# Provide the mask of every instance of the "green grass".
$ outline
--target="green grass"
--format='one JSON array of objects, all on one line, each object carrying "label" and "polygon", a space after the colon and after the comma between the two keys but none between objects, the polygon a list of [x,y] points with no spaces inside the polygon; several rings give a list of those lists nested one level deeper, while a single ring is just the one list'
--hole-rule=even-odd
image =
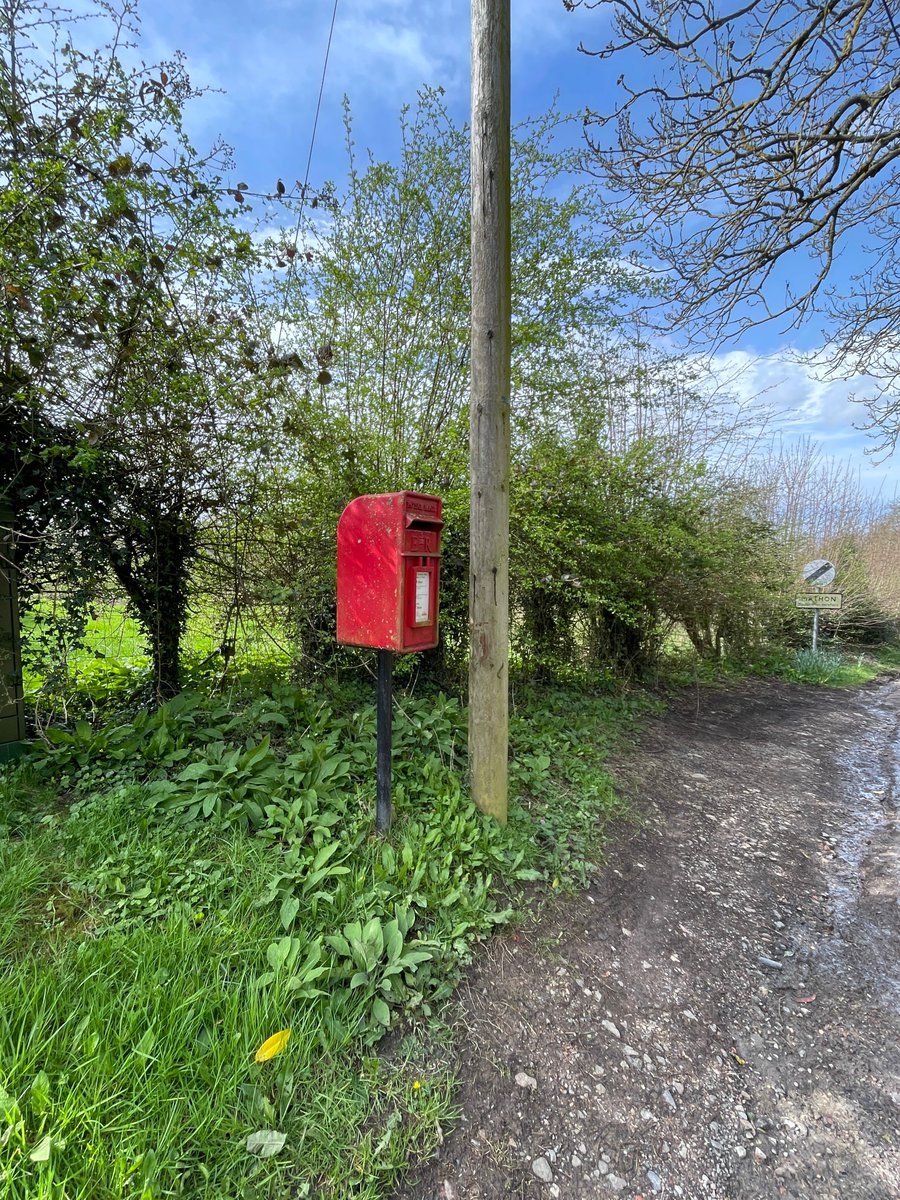
[{"label": "green grass", "polygon": [[831,650],[813,649],[803,649],[795,653],[784,673],[785,677],[793,681],[832,686],[840,686],[847,682],[857,682],[856,676],[863,674],[862,659],[851,665],[841,654]]},{"label": "green grass", "polygon": [[[323,1032],[312,1006],[295,1003],[282,992],[258,988],[254,938],[267,933],[257,925],[210,920],[201,931],[181,916],[154,927],[141,926],[100,937],[66,939],[50,957],[35,953],[19,960],[0,985],[0,1025],[6,1081],[0,1100],[11,1135],[3,1150],[3,1196],[68,1196],[96,1200],[129,1194],[211,1196],[282,1194],[291,1185],[302,1195],[313,1179],[324,1194],[374,1194],[379,1177],[389,1177],[414,1146],[427,1149],[436,1119],[447,1112],[447,1076],[439,1074],[414,1091],[413,1073],[394,1063],[387,1072],[366,1074],[346,1052],[348,1042]],[[397,1112],[404,1126],[387,1153],[374,1154],[373,1136],[348,1139],[364,1122],[384,1121]],[[247,1136],[257,1129],[274,1129],[286,1135],[283,1152],[257,1161],[246,1149]],[[290,1026],[291,1037],[285,1052],[269,1063],[256,1064],[252,1053],[274,1030]],[[41,1145],[49,1150],[47,1162],[33,1162]]]},{"label": "green grass", "polygon": [[820,648],[815,651],[808,649],[798,651],[785,662],[780,673],[786,678],[799,682],[810,683],[831,687],[847,687],[869,682],[887,671],[896,670],[900,665],[900,646],[893,644],[861,648]]},{"label": "green grass", "polygon": [[[402,698],[395,720],[395,821],[389,841],[374,837],[374,712],[352,692],[282,688],[238,702],[189,694],[157,713],[106,726],[79,722],[0,780],[0,1200],[123,1200],[127,1197],[379,1197],[387,1194],[400,1171],[431,1151],[452,1115],[452,1083],[445,1058],[420,1049],[475,946],[545,889],[579,885],[601,851],[608,824],[626,814],[603,766],[611,745],[631,735],[646,703],[565,691],[518,697],[513,718],[512,807],[506,831],[476,812],[459,783],[465,772],[465,712],[448,697]],[[284,1051],[267,1063],[253,1061],[260,1043],[281,1028],[292,1031]],[[248,1151],[249,1136],[272,1130],[284,1144],[269,1158]],[[389,1028],[409,1031],[399,1048],[383,1052],[380,1039]]]},{"label": "green grass", "polygon": [[[21,615],[24,654],[23,678],[26,700],[57,720],[74,716],[107,717],[126,709],[146,691],[152,677],[150,652],[142,630],[123,602],[109,602],[83,618],[83,629],[77,633],[72,627],[62,641],[49,643],[40,634],[66,626],[56,602],[45,598]],[[285,640],[281,630],[272,631],[259,620],[244,622],[240,628],[239,654],[227,681],[230,688],[257,690],[274,680],[287,678],[290,672],[290,655],[277,649],[276,642]],[[182,640],[182,686],[204,688],[220,677],[223,664],[217,652],[222,636],[220,616],[195,605]]]},{"label": "green grass", "polygon": [[887,643],[873,646],[825,645],[814,653],[809,649],[791,651],[776,647],[761,651],[753,661],[738,661],[726,658],[719,660],[701,660],[694,651],[681,646],[670,650],[660,663],[656,686],[677,690],[684,687],[715,687],[727,681],[753,675],[784,678],[793,681],[833,687],[853,686],[869,682],[886,672],[900,668],[900,643]]},{"label": "green grass", "polygon": [[879,673],[900,669],[900,642],[888,643],[869,648],[866,652],[866,656]]},{"label": "green grass", "polygon": [[[285,933],[276,908],[256,906],[281,861],[274,849],[240,832],[201,839],[185,831],[148,828],[135,811],[136,788],[126,788],[80,801],[3,845],[0,931],[7,965],[0,975],[0,1150],[0,1197],[16,1197],[233,1196],[298,1194],[375,1196],[408,1160],[430,1148],[450,1110],[448,1070],[439,1062],[425,1070],[403,1061],[364,1058],[369,1038],[359,1033],[360,1007],[344,987],[326,1012],[316,998],[295,994],[286,975],[265,985],[266,950]],[[262,1160],[246,1151],[247,1137],[261,1128],[285,1133],[284,1150]],[[292,1031],[286,1050],[270,1063],[255,1064],[252,1054],[268,1036],[285,1027]]]}]

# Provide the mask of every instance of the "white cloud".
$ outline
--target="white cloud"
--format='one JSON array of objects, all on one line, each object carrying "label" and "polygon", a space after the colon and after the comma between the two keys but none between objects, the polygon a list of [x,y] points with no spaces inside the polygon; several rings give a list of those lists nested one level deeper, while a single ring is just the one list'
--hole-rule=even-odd
[{"label": "white cloud", "polygon": [[787,426],[799,428],[814,427],[823,434],[828,430],[854,434],[854,427],[866,425],[866,413],[862,404],[854,402],[853,397],[861,399],[874,388],[873,382],[862,375],[846,380],[828,379],[823,354],[795,356],[788,347],[783,353],[756,354],[746,350],[735,350],[714,355],[710,361],[715,371],[731,379],[733,390],[744,399],[763,396],[784,414],[783,419]]},{"label": "white cloud", "polygon": [[709,361],[712,374],[720,381],[725,380],[730,391],[745,402],[758,398],[772,406],[779,414],[778,424],[786,440],[808,438],[834,457],[850,460],[859,468],[865,486],[873,490],[883,485],[892,490],[900,484],[900,462],[896,455],[883,461],[875,451],[878,441],[877,431],[867,432],[868,412],[862,401],[877,390],[876,382],[861,375],[845,380],[828,378],[824,350],[802,356],[794,355],[787,346],[783,352],[756,354],[746,350],[735,350],[714,355]]},{"label": "white cloud", "polygon": [[405,13],[392,14],[381,10],[370,12],[366,3],[343,16],[335,33],[336,46],[333,52],[334,80],[339,89],[355,97],[385,98],[399,103],[409,99],[418,87],[426,83],[453,86],[457,84],[462,64],[455,39],[447,35],[447,26],[438,18],[429,30],[419,22],[411,23]]}]

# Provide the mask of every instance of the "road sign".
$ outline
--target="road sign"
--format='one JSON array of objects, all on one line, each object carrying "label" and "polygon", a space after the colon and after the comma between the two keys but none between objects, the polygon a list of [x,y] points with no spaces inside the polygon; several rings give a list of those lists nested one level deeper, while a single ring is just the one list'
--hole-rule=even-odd
[{"label": "road sign", "polygon": [[826,593],[811,592],[798,594],[795,599],[795,606],[804,609],[826,610],[835,611],[842,609],[842,593],[832,592]]},{"label": "road sign", "polygon": [[802,572],[803,578],[807,583],[821,587],[828,586],[835,579],[836,569],[830,561],[822,559],[816,559],[804,565]]}]

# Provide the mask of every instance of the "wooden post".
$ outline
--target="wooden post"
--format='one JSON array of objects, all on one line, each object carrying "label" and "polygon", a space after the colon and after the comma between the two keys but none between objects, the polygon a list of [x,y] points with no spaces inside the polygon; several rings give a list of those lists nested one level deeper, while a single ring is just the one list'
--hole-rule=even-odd
[{"label": "wooden post", "polygon": [[470,475],[470,618],[469,751],[472,795],[480,810],[505,823],[507,817],[508,757],[508,614],[510,387],[510,0],[472,0],[471,231],[472,287],[471,326]]}]

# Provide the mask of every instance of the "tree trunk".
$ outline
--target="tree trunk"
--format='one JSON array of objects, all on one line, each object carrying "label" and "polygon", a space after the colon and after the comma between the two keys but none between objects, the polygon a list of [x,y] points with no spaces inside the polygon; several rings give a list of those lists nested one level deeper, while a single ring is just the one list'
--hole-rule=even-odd
[{"label": "tree trunk", "polygon": [[176,622],[162,619],[151,637],[154,694],[158,704],[163,703],[180,692],[180,652],[181,630]]},{"label": "tree trunk", "polygon": [[163,703],[180,692],[180,646],[187,619],[187,594],[189,567],[194,549],[194,532],[192,527],[181,523],[176,517],[166,516],[158,522],[154,531],[155,552],[147,563],[148,586],[147,591],[151,606],[147,624],[152,650],[155,694],[158,703]]},{"label": "tree trunk", "polygon": [[174,516],[158,516],[149,529],[142,529],[139,540],[131,531],[124,534],[125,549],[119,544],[112,545],[104,538],[114,572],[133,604],[150,644],[153,673],[153,693],[156,704],[162,704],[180,692],[180,645],[187,618],[187,593],[190,565],[194,556],[196,535],[193,525]]}]

